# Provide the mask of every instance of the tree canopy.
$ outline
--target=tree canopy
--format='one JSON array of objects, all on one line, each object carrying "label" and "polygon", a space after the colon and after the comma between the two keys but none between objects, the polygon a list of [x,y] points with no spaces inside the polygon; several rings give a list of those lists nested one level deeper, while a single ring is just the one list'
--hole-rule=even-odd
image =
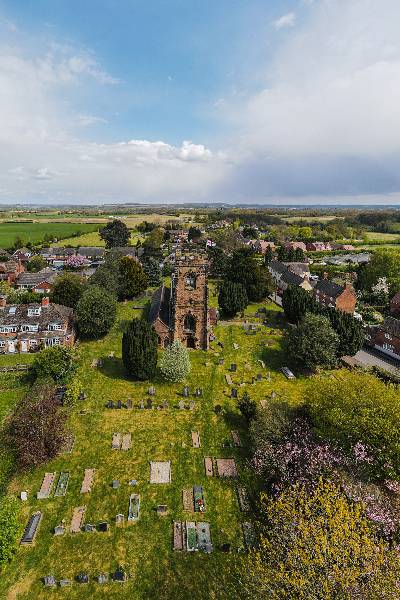
[{"label": "tree canopy", "polygon": [[266,598],[273,600],[332,600],[356,598],[371,600],[378,598],[396,598],[398,594],[397,584],[400,573],[397,551],[391,549],[377,537],[367,519],[361,504],[349,502],[338,486],[321,480],[311,493],[298,486],[288,488],[276,500],[263,495],[261,506],[262,522],[269,524],[261,529],[258,548],[254,549],[241,561],[239,574],[241,589],[244,597],[262,600]]},{"label": "tree canopy", "polygon": [[66,273],[56,278],[51,294],[51,301],[55,303],[70,307],[75,308],[87,286],[86,282],[78,275],[71,273]]},{"label": "tree canopy", "polygon": [[313,370],[317,367],[325,367],[330,368],[336,365],[337,359],[337,352],[339,344],[339,338],[331,326],[329,321],[326,317],[319,315],[314,315],[308,313],[298,325],[289,330],[285,339],[285,346],[288,356],[300,366]]},{"label": "tree canopy", "polygon": [[263,300],[267,295],[273,291],[273,286],[271,276],[268,270],[264,265],[260,265],[255,258],[251,250],[247,248],[245,248],[234,251],[229,261],[226,276],[228,280],[236,283],[240,283],[245,287],[247,294],[249,300],[254,302]]},{"label": "tree canopy", "polygon": [[389,286],[390,294],[393,294],[400,290],[400,251],[397,249],[381,248],[373,252],[370,262],[359,270],[359,277],[357,283],[357,287],[370,291],[377,283],[380,278],[385,277]]},{"label": "tree canopy", "polygon": [[76,321],[79,333],[83,337],[96,339],[105,335],[110,329],[115,322],[117,307],[115,296],[114,296],[106,290],[95,286],[90,286],[84,293],[78,303],[76,309]]},{"label": "tree canopy", "polygon": [[246,290],[243,284],[230,281],[225,281],[221,286],[218,297],[218,304],[222,311],[227,317],[234,317],[238,312],[242,312],[248,305],[248,298]]},{"label": "tree canopy", "polygon": [[37,379],[50,377],[54,381],[60,383],[64,383],[68,381],[76,371],[77,365],[77,357],[74,349],[62,345],[46,348],[37,353],[32,364],[32,371]]},{"label": "tree canopy", "polygon": [[151,378],[155,375],[157,363],[157,336],[154,330],[145,320],[139,319],[132,319],[122,337],[122,359],[125,367],[129,375],[138,380],[146,380]]},{"label": "tree canopy", "polygon": [[148,285],[148,278],[141,264],[135,258],[128,256],[120,258],[119,267],[119,278],[118,295],[120,299],[132,299],[145,291]]},{"label": "tree canopy", "polygon": [[184,381],[190,372],[191,366],[188,351],[178,339],[165,349],[160,362],[160,370],[165,380],[172,382],[179,382]]},{"label": "tree canopy", "polygon": [[105,241],[107,248],[124,247],[128,245],[130,238],[130,232],[126,224],[121,221],[116,219],[108,222],[106,226],[101,229],[99,233],[101,238]]}]

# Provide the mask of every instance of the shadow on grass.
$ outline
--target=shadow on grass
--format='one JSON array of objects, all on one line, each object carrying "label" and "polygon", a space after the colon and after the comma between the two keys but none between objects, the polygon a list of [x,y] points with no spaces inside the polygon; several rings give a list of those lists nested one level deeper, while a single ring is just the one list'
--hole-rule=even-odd
[{"label": "shadow on grass", "polygon": [[286,355],[283,350],[279,348],[269,347],[264,347],[261,352],[261,356],[266,365],[266,368],[271,368],[275,370],[278,370],[287,363]]},{"label": "shadow on grass", "polygon": [[111,379],[120,379],[124,380],[129,381],[129,378],[126,372],[122,359],[117,357],[111,358],[107,357],[102,359],[102,365],[97,367],[98,371],[107,377]]}]

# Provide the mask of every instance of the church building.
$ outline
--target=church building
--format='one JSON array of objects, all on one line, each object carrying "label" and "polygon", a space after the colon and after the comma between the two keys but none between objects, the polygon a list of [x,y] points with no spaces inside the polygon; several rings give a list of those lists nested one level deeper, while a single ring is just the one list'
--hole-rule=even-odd
[{"label": "church building", "polygon": [[196,254],[186,254],[182,255],[176,254],[174,271],[171,278],[171,287],[162,286],[154,293],[149,314],[149,320],[157,333],[159,346],[166,347],[174,341],[179,340],[188,348],[207,350],[209,345],[210,322],[209,318],[207,277],[208,261],[206,255]]}]

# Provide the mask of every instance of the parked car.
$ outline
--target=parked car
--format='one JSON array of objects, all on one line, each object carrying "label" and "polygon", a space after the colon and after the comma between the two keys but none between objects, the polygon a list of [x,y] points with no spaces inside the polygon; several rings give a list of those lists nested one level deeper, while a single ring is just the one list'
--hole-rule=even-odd
[{"label": "parked car", "polygon": [[296,378],[292,371],[287,367],[282,367],[281,370],[283,374],[284,374],[287,379],[294,379]]}]

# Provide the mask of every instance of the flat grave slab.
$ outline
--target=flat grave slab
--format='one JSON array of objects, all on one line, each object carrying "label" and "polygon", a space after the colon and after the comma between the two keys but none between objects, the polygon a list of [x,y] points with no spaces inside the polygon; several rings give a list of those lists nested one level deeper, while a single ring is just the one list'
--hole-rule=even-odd
[{"label": "flat grave slab", "polygon": [[219,477],[237,478],[238,475],[235,460],[234,458],[225,458],[221,459],[216,459],[217,473]]},{"label": "flat grave slab", "polygon": [[75,507],[73,513],[70,528],[70,532],[73,533],[79,533],[81,530],[82,525],[85,514],[86,509],[85,505],[80,507]]},{"label": "flat grave slab", "polygon": [[44,476],[40,490],[37,493],[37,499],[46,499],[50,497],[55,481],[56,475],[55,471],[51,473],[47,471]]},{"label": "flat grave slab", "polygon": [[231,434],[234,446],[238,447],[242,447],[242,443],[238,431],[233,430],[232,432],[231,430]]},{"label": "flat grave slab", "polygon": [[211,457],[205,457],[204,459],[205,473],[207,477],[213,476],[213,461]]},{"label": "flat grave slab", "polygon": [[193,512],[194,510],[194,503],[193,488],[186,488],[182,490],[182,494],[183,510],[187,512]]},{"label": "flat grave slab", "polygon": [[170,461],[150,461],[150,483],[162,484],[171,483],[171,465]]},{"label": "flat grave slab", "polygon": [[122,436],[121,450],[127,451],[128,450],[131,448],[131,441],[132,437],[130,433],[127,433]]},{"label": "flat grave slab", "polygon": [[193,448],[200,448],[201,444],[200,437],[200,435],[198,431],[192,431],[191,434]]},{"label": "flat grave slab", "polygon": [[93,485],[94,474],[95,470],[93,469],[85,469],[84,477],[81,488],[80,493],[87,493],[91,491],[92,483]]}]

